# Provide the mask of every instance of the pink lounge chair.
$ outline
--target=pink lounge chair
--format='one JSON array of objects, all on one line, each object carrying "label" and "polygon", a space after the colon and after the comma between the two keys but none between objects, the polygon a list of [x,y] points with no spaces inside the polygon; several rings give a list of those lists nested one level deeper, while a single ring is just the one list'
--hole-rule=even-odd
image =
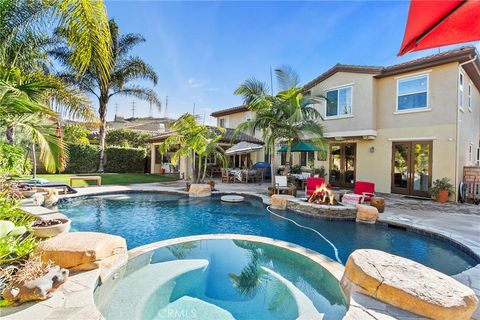
[{"label": "pink lounge chair", "polygon": [[325,184],[325,179],[323,178],[314,177],[312,178],[307,178],[306,181],[306,187],[305,192],[306,196],[308,196],[314,193],[315,190]]}]

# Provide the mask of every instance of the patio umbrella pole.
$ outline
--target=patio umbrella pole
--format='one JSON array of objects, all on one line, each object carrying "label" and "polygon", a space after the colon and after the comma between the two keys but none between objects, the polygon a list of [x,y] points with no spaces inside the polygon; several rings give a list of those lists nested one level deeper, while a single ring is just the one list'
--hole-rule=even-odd
[{"label": "patio umbrella pole", "polygon": [[36,168],[37,164],[36,159],[35,144],[34,141],[31,145],[33,161],[33,179],[36,179]]}]

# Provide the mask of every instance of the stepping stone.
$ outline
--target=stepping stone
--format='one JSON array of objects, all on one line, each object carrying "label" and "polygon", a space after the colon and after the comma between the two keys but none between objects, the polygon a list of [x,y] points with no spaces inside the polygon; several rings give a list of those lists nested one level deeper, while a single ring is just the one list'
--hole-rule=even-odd
[{"label": "stepping stone", "polygon": [[445,320],[469,320],[477,307],[478,301],[473,290],[444,274],[411,260],[393,255],[382,251],[370,249],[355,250],[350,256],[349,256],[341,282],[344,292],[350,295],[354,292],[359,292],[396,307],[430,319]]},{"label": "stepping stone", "polygon": [[235,195],[223,195],[225,196],[221,196],[221,201],[233,203],[242,202],[244,201],[244,197],[243,196]]}]

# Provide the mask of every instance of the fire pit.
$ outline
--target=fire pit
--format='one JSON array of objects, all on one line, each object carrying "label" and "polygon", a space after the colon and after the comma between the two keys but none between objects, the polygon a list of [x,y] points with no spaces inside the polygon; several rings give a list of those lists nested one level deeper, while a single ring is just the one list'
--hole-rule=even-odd
[{"label": "fire pit", "polygon": [[324,205],[339,205],[338,201],[335,198],[333,193],[330,188],[324,184],[323,184],[315,190],[307,199],[307,202],[312,203]]},{"label": "fire pit", "polygon": [[318,188],[309,196],[305,199],[293,198],[288,200],[287,204],[287,208],[296,211],[301,214],[315,218],[345,219],[355,219],[357,210],[356,207],[351,205],[341,203],[336,200],[333,191],[326,185],[324,184]]}]

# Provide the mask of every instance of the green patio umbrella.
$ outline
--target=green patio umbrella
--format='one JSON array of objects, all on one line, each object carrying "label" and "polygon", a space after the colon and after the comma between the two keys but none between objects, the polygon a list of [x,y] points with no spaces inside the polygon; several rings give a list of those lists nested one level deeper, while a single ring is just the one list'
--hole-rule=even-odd
[{"label": "green patio umbrella", "polygon": [[[296,143],[291,146],[291,152],[309,152],[318,151],[322,150],[320,148],[316,146],[303,141],[301,141]],[[287,152],[287,145],[282,146],[277,152]]]}]

